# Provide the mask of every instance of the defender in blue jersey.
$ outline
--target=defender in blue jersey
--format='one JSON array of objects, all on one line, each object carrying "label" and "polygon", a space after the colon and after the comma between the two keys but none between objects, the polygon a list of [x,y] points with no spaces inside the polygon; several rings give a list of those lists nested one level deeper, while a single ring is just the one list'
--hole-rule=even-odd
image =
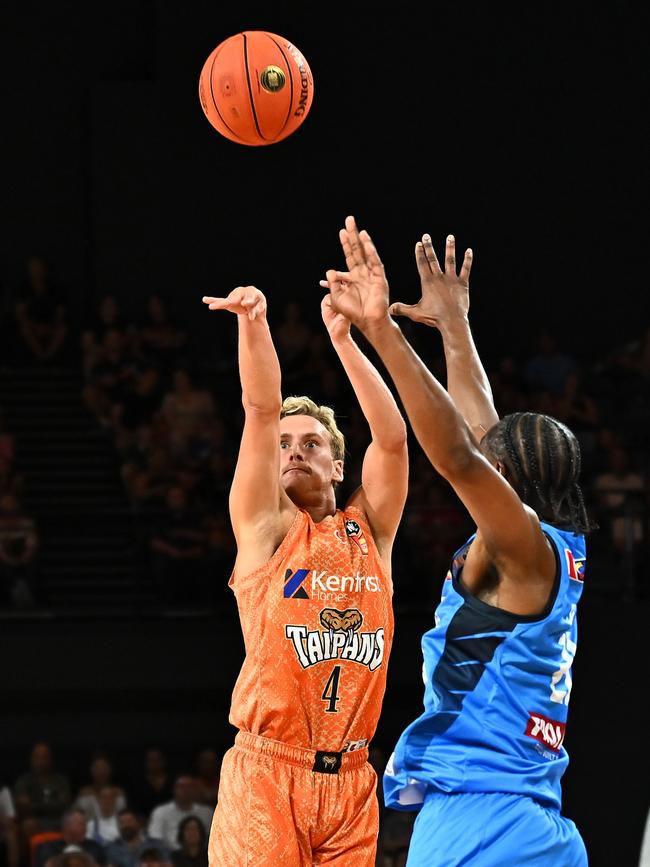
[{"label": "defender in blue jersey", "polygon": [[[440,267],[428,235],[415,248],[423,296],[417,305],[388,304],[388,283],[372,240],[348,218],[345,232],[357,275],[365,263],[365,278],[352,280],[350,272],[326,272],[333,306],[356,324],[378,352],[397,388],[415,434],[435,469],[450,483],[476,523],[477,530],[454,556],[432,629],[423,636],[424,711],[401,735],[382,780],[388,808],[418,811],[406,867],[508,867],[583,867],[588,863],[584,844],[574,824],[561,815],[561,778],[569,760],[563,746],[571,687],[571,667],[577,644],[577,608],[583,585],[586,532],[591,528],[579,486],[580,452],[576,437],[556,419],[536,413],[514,413],[499,421],[488,382],[469,329],[469,276],[473,254],[468,250],[457,276],[454,237],[448,236],[444,272]],[[438,328],[443,338],[448,377],[447,392],[427,370],[389,314],[404,315]]]}]

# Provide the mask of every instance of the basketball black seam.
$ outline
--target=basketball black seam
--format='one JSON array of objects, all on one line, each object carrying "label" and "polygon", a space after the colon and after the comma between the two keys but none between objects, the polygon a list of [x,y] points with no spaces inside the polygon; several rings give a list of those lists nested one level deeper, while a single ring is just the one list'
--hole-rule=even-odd
[{"label": "basketball black seam", "polygon": [[293,106],[293,100],[294,90],[292,70],[290,63],[281,46],[276,40],[269,36],[269,37],[278,48],[284,59],[288,69],[290,85],[290,96],[289,107],[287,117],[278,135],[285,129],[291,117]]},{"label": "basketball black seam", "polygon": [[261,132],[255,108],[253,94],[251,85],[249,68],[248,63],[247,42],[247,38],[245,34],[242,34],[244,39],[244,54],[246,74],[247,83],[253,117],[258,134],[262,140],[267,141]]},{"label": "basketball black seam", "polygon": [[210,86],[210,92],[215,109],[220,118],[226,127],[240,143],[245,143],[228,124],[223,117],[220,111],[213,93],[213,69],[221,49],[216,52],[212,62],[209,78]]}]

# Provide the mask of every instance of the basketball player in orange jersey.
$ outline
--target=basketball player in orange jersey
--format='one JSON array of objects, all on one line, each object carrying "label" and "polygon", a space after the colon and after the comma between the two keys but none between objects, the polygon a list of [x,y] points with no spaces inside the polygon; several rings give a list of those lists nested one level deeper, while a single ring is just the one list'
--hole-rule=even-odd
[{"label": "basketball player in orange jersey", "polygon": [[[344,474],[344,440],[331,410],[303,397],[281,398],[281,372],[267,322],[265,297],[256,287],[237,287],[227,298],[204,297],[210,309],[237,313],[239,336],[239,365],[246,421],[230,495],[230,514],[238,550],[230,583],[237,600],[246,654],[232,697],[229,721],[240,730],[224,758],[209,846],[209,867],[309,867],[323,863],[335,867],[371,867],[375,863],[378,826],[377,779],[366,757],[380,714],[393,635],[391,551],[406,497],[408,469],[406,426],[389,389],[353,340],[348,319],[333,310],[329,295],[322,301],[322,318],[367,420],[372,439],[364,457],[361,484],[342,509],[337,508],[335,489]],[[354,265],[345,232],[341,233],[350,271]]]}]

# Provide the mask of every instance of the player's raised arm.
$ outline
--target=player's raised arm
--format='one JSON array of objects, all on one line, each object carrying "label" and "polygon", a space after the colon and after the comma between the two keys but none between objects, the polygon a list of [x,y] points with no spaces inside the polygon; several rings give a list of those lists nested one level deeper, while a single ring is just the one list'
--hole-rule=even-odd
[{"label": "player's raised arm", "polygon": [[[350,335],[350,321],[333,309],[331,295],[325,295],[321,306],[323,319],[335,350],[345,370],[369,426],[372,439],[364,457],[361,486],[352,495],[348,504],[360,508],[366,515],[382,558],[386,564],[390,564],[390,553],[402,514],[408,486],[408,458],[406,426],[393,396],[378,372]],[[335,281],[335,272],[331,271],[327,273]]]},{"label": "player's raised arm", "polygon": [[[417,439],[434,467],[452,486],[476,522],[482,541],[495,568],[506,573],[522,591],[509,599],[513,611],[528,614],[538,599],[545,602],[555,573],[554,557],[547,544],[536,517],[523,504],[517,493],[481,452],[469,427],[446,391],[421,361],[389,314],[388,283],[384,281],[351,283],[345,273],[338,272],[338,290],[331,295],[334,308],[350,319],[365,334],[380,356],[396,386]],[[383,266],[368,233],[362,230],[360,237],[369,267],[376,273],[383,272]],[[536,593],[530,594],[530,584],[535,584]]]},{"label": "player's raised arm", "polygon": [[235,288],[226,298],[206,296],[202,299],[211,310],[226,310],[237,314],[239,338],[238,347],[239,368],[245,419],[237,464],[230,492],[230,515],[239,550],[250,541],[254,543],[259,530],[266,529],[273,535],[272,527],[283,507],[290,510],[293,506],[279,484],[279,425],[281,402],[281,375],[279,363],[266,318],[266,298],[260,290],[252,286]]},{"label": "player's raised arm", "polygon": [[388,311],[394,316],[405,316],[413,320],[438,329],[442,337],[447,369],[447,389],[454,403],[467,422],[478,442],[499,418],[495,408],[490,384],[475,345],[469,323],[469,280],[473,259],[472,249],[466,250],[460,272],[456,274],[455,238],[451,235],[447,236],[444,270],[440,266],[429,235],[424,235],[415,248],[416,261],[421,283],[421,298],[416,304],[392,303]]}]

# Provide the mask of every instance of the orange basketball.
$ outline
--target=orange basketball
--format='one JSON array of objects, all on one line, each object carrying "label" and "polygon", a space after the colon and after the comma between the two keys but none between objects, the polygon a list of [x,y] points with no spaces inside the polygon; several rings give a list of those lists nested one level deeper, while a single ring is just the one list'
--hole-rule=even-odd
[{"label": "orange basketball", "polygon": [[232,141],[251,146],[269,145],[288,137],[302,124],[310,110],[313,98],[313,78],[308,63],[296,46],[283,37],[264,31],[246,31],[231,36],[216,46],[204,63],[199,80],[199,97],[204,112],[211,125],[221,134]]}]

